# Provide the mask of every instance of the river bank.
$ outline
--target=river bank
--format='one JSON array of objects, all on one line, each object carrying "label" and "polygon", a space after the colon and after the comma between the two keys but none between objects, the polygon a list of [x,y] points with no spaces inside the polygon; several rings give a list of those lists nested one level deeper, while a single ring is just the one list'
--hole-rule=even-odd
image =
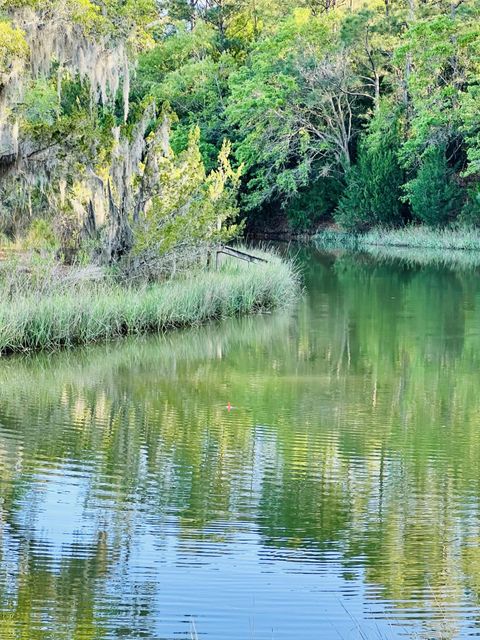
[{"label": "river bank", "polygon": [[325,228],[313,235],[313,240],[318,247],[327,248],[363,249],[369,247],[383,247],[440,250],[480,251],[480,230],[472,227],[457,227],[436,229],[421,225],[409,225],[404,227],[391,229],[376,227],[363,234],[357,234],[343,231],[335,227]]},{"label": "river bank", "polygon": [[398,229],[374,229],[364,234],[354,234],[341,231],[335,228],[326,228],[312,237],[312,241],[319,250],[336,253],[340,251],[360,253],[375,261],[399,261],[414,267],[433,266],[456,270],[480,269],[480,232],[472,228],[433,229],[426,227],[413,225]]},{"label": "river bank", "polygon": [[[276,308],[287,306],[296,299],[299,288],[298,276],[293,265],[273,253],[255,252],[269,261],[252,265],[225,260],[218,270],[200,269],[167,281],[138,286],[120,284],[111,278],[74,279],[58,277],[54,282],[48,273],[29,279],[29,285],[24,290],[15,285],[16,273],[10,273],[0,279],[3,300],[9,301],[0,308],[0,354],[58,348],[109,340],[122,336],[166,331],[170,329],[196,325],[212,320],[239,315],[271,311]],[[18,274],[19,281],[26,276]]]}]

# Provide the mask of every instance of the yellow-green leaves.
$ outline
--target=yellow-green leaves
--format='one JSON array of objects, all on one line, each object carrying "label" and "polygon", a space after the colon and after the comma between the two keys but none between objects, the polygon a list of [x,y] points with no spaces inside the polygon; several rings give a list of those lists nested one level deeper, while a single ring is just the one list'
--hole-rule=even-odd
[{"label": "yellow-green leaves", "polygon": [[70,0],[69,4],[69,8],[71,12],[71,17],[72,21],[80,25],[85,33],[100,32],[107,30],[107,22],[103,16],[99,6],[89,0]]},{"label": "yellow-green leaves", "polygon": [[199,149],[200,132],[197,126],[191,130],[187,149],[176,156],[169,146],[165,147],[165,121],[162,128],[156,132],[151,142],[145,172],[151,174],[145,177],[151,181],[154,176],[153,195],[145,208],[145,213],[134,229],[136,252],[153,251],[161,255],[174,250],[179,246],[195,245],[228,239],[237,228],[230,226],[237,212],[235,202],[241,168],[235,171],[229,162],[230,144],[224,141],[218,160],[218,167],[207,175]]},{"label": "yellow-green leaves", "polygon": [[0,73],[8,73],[16,59],[26,58],[28,54],[28,46],[25,40],[22,30],[12,25],[10,21],[4,20],[0,20]]}]

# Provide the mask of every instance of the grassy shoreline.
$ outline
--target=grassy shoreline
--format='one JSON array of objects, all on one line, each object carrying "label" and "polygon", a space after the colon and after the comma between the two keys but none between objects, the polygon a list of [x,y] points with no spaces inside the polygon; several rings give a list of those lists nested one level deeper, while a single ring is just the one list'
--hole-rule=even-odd
[{"label": "grassy shoreline", "polygon": [[74,286],[63,286],[42,292],[33,290],[11,296],[9,302],[0,306],[0,355],[26,351],[36,351],[106,341],[123,336],[165,331],[175,328],[193,326],[212,320],[250,313],[265,312],[288,305],[296,299],[299,285],[298,276],[293,266],[272,253],[268,253],[268,263],[250,265],[242,263],[225,262],[218,271],[199,271],[169,281],[136,287],[119,285],[108,281],[84,282]]},{"label": "grassy shoreline", "polygon": [[383,261],[399,261],[414,267],[434,266],[457,270],[480,269],[480,230],[460,227],[455,228],[433,229],[423,226],[412,225],[398,229],[389,229],[375,228],[364,234],[347,233],[331,228],[323,230],[314,236],[313,241],[318,249],[329,252],[345,251],[361,253],[373,259]]},{"label": "grassy shoreline", "polygon": [[369,247],[390,247],[414,249],[448,250],[463,251],[480,251],[480,229],[465,227],[457,227],[436,229],[421,225],[409,225],[404,227],[391,229],[378,227],[361,234],[350,233],[331,228],[323,230],[314,236],[314,240],[318,247],[327,248],[361,249]]}]

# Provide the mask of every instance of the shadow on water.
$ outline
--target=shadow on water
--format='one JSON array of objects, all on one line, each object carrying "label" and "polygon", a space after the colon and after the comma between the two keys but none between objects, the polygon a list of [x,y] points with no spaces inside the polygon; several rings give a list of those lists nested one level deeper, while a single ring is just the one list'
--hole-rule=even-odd
[{"label": "shadow on water", "polygon": [[145,338],[50,355],[4,360],[0,372],[0,639],[189,638],[195,628],[200,638],[394,638],[408,636],[446,639],[480,634],[480,393],[480,282],[478,272],[349,254],[327,254],[304,249],[299,251],[306,288],[305,297],[291,313],[241,319],[162,337]]}]

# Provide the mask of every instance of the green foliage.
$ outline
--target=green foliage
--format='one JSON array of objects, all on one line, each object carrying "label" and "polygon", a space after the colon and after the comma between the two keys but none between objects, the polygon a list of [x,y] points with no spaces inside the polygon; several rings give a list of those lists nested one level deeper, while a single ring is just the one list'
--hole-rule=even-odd
[{"label": "green foliage", "polygon": [[462,120],[460,131],[465,136],[465,141],[467,148],[467,155],[468,163],[464,173],[466,175],[480,175],[480,120],[478,116],[478,106],[480,98],[480,87],[476,85],[468,87],[461,97],[461,106],[460,113]]},{"label": "green foliage", "polygon": [[[35,175],[26,177],[19,169],[0,177],[2,228],[12,234],[24,232],[35,218],[44,218],[48,209],[59,211],[60,184],[66,185],[67,199],[82,191],[81,206],[87,212],[91,184],[114,182],[113,196],[126,205],[122,215],[131,221],[137,214],[134,195],[157,117],[142,128],[150,104],[173,110],[170,161],[163,157],[162,176],[170,196],[163,203],[159,195],[149,202],[156,245],[174,246],[185,233],[185,242],[213,241],[213,212],[223,207],[231,220],[236,209],[236,191],[243,214],[268,223],[270,212],[282,208],[295,230],[309,230],[321,220],[333,217],[347,229],[364,230],[375,225],[398,225],[413,218],[437,225],[456,220],[477,224],[476,200],[480,173],[480,129],[478,111],[480,76],[480,0],[459,3],[362,0],[336,4],[326,0],[208,0],[204,2],[135,0],[0,0],[0,75],[4,84],[0,131],[2,162],[12,163],[19,149],[28,150],[35,162]],[[35,12],[39,24],[55,25],[82,47],[63,52],[41,43],[41,31],[29,33],[36,20],[23,22],[23,9]],[[208,195],[209,182],[221,174],[225,184],[216,204]],[[128,140],[132,160],[120,169],[114,153]],[[448,167],[433,158],[432,148],[448,148]],[[183,225],[178,214],[186,197],[193,222]],[[224,140],[231,141],[231,158],[218,170],[218,157],[225,158]],[[403,176],[414,177],[402,191]],[[437,191],[430,184],[443,182],[443,190]],[[190,132],[199,128],[194,146]]]},{"label": "green foliage", "polygon": [[80,26],[84,32],[94,37],[108,36],[112,38],[127,38],[134,49],[142,50],[146,46],[151,45],[151,38],[149,24],[159,17],[155,0],[74,0],[67,5],[70,12],[70,20]]},{"label": "green foliage", "polygon": [[0,20],[0,74],[6,73],[10,70],[12,63],[15,58],[25,58],[28,53],[28,46],[25,40],[24,35],[21,29],[14,26],[8,20]]},{"label": "green foliage", "polygon": [[259,42],[252,52],[248,64],[232,75],[230,85],[231,94],[226,111],[229,123],[236,128],[238,140],[235,149],[237,161],[244,163],[247,180],[243,204],[250,211],[273,199],[286,200],[296,195],[298,189],[306,186],[311,179],[315,180],[328,163],[338,163],[334,140],[325,129],[325,121],[332,117],[323,110],[323,100],[331,101],[332,95],[325,96],[324,90],[329,83],[330,73],[332,86],[338,80],[337,69],[333,60],[318,78],[309,76],[309,70],[315,72],[323,57],[333,51],[333,45],[330,18],[315,18],[307,11],[298,10],[282,24],[272,37]]},{"label": "green foliage", "polygon": [[49,221],[42,219],[37,219],[32,222],[27,234],[25,244],[26,248],[41,252],[50,252],[56,250],[58,246],[57,240],[54,229]]},{"label": "green foliage", "polygon": [[236,67],[236,63],[231,53],[218,51],[214,28],[200,20],[191,31],[178,25],[173,32],[165,36],[158,45],[140,57],[138,71],[134,86],[134,93],[139,96],[152,96],[159,105],[168,103],[178,116],[178,123],[174,129],[172,140],[172,145],[177,152],[184,150],[188,143],[188,135],[193,125],[201,128],[200,145],[203,159],[208,169],[213,169],[224,139],[229,134],[225,121],[224,109],[228,91],[228,80],[231,73]]},{"label": "green foliage", "polygon": [[480,52],[480,6],[477,1],[470,5],[460,3],[455,11],[450,7],[446,10],[426,16],[412,23],[404,35],[404,43],[394,53],[395,62],[402,65],[408,60],[405,82],[407,86],[410,115],[410,131],[403,146],[403,159],[406,166],[415,166],[417,160],[428,146],[442,144],[455,139],[461,142],[462,129],[468,127],[468,97],[470,93],[469,85],[476,85],[479,76],[478,59]]},{"label": "green foliage", "polygon": [[461,223],[469,226],[476,227],[480,227],[480,186],[476,186],[468,190],[466,201],[462,209],[459,219]]},{"label": "green foliage", "polygon": [[191,132],[186,150],[176,156],[170,148],[165,151],[161,132],[152,139],[150,150],[156,166],[155,182],[157,191],[146,209],[144,216],[135,228],[135,250],[137,254],[154,252],[160,255],[175,251],[178,247],[225,241],[237,232],[237,227],[231,224],[237,213],[235,197],[241,170],[233,170],[229,162],[230,144],[224,143],[218,158],[218,167],[207,175],[201,156],[199,146],[199,128],[194,128]]},{"label": "green foliage", "polygon": [[340,182],[332,178],[319,178],[316,182],[303,189],[299,190],[298,194],[289,201],[286,211],[290,226],[296,231],[305,232],[314,229],[319,222],[327,220],[331,218],[332,213],[337,205],[342,186]]},{"label": "green foliage", "polygon": [[461,190],[452,177],[452,171],[448,166],[444,147],[438,146],[432,146],[425,151],[420,167],[415,178],[405,185],[406,196],[412,207],[412,212],[416,219],[428,225],[435,226],[443,226],[453,219],[459,212],[461,208]]},{"label": "green foliage", "polygon": [[215,54],[215,31],[201,20],[191,29],[187,29],[185,25],[179,24],[165,34],[155,46],[139,56],[136,83],[136,88],[142,95],[154,93],[164,80],[168,73],[177,71],[185,65],[195,60],[201,60]]},{"label": "green foliage", "polygon": [[403,173],[397,157],[399,144],[398,131],[398,122],[386,113],[385,108],[374,117],[369,133],[360,144],[357,164],[351,168],[346,178],[346,186],[339,203],[335,216],[336,221],[344,228],[353,231],[363,231],[375,225],[394,226],[402,222],[402,210],[400,200],[402,193]]},{"label": "green foliage", "polygon": [[39,79],[33,83],[24,96],[21,112],[27,124],[32,126],[39,125],[53,126],[60,107],[57,91],[53,84],[43,79]]},{"label": "green foliage", "polygon": [[90,32],[94,31],[101,32],[107,27],[107,24],[103,17],[99,6],[89,0],[77,0],[72,7],[72,22],[80,24],[86,32]]},{"label": "green foliage", "polygon": [[379,11],[377,7],[365,6],[358,11],[348,14],[342,22],[340,38],[342,42],[348,49],[355,60],[356,71],[362,78],[365,91],[373,97],[374,107],[378,108],[380,103],[380,93],[387,82],[391,83],[391,75],[393,71],[391,61],[391,52],[398,44],[401,31],[401,24],[394,18],[387,19],[384,12]]}]

